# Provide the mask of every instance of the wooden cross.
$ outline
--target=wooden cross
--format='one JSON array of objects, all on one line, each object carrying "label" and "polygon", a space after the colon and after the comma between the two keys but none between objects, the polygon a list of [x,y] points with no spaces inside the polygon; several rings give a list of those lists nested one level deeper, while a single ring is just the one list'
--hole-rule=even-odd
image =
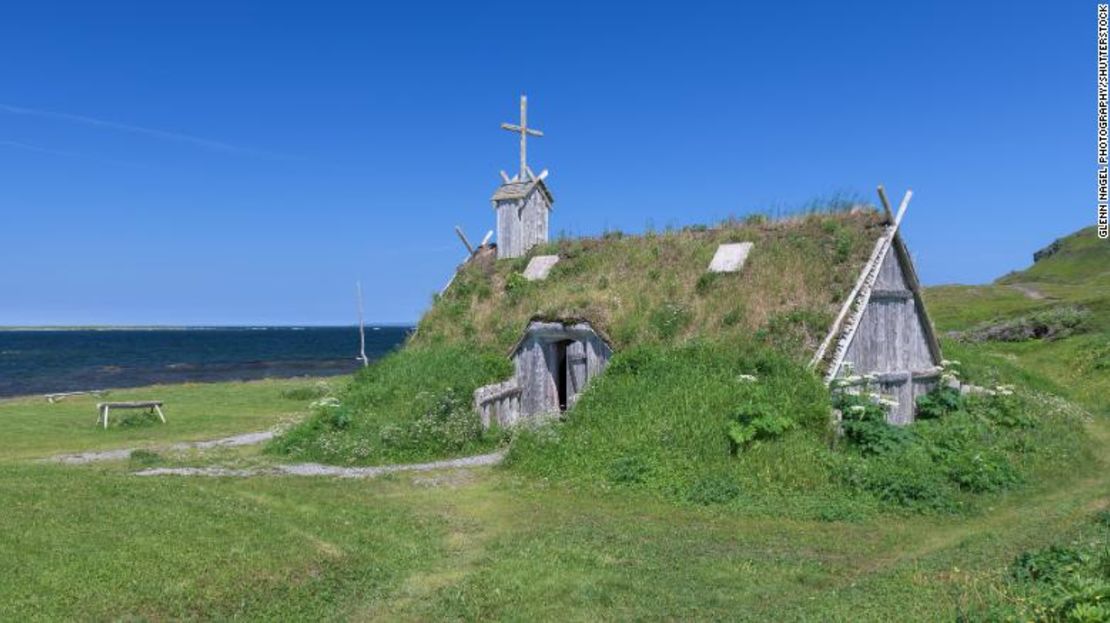
[{"label": "wooden cross", "polygon": [[543,137],[543,132],[527,127],[527,99],[526,95],[522,95],[520,99],[520,125],[505,123],[501,123],[501,128],[510,131],[520,134],[520,169],[519,180],[523,181],[527,179],[526,147],[526,139],[528,135],[539,137]]}]

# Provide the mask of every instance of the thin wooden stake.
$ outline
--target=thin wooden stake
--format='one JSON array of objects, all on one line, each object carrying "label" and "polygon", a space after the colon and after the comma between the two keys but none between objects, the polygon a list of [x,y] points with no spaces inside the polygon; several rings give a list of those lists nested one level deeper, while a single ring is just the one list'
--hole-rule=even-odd
[{"label": "thin wooden stake", "polygon": [[365,348],[364,314],[363,305],[363,299],[360,280],[356,280],[356,291],[358,312],[359,324],[360,352],[359,359],[362,361],[363,367],[367,367],[369,363]]},{"label": "thin wooden stake", "polygon": [[883,185],[879,185],[877,189],[886,217],[886,222],[890,223],[893,221],[894,215],[889,201],[885,192],[885,189]]},{"label": "thin wooden stake", "polygon": [[473,255],[474,249],[459,226],[454,227],[455,232],[468,251],[468,254]]}]

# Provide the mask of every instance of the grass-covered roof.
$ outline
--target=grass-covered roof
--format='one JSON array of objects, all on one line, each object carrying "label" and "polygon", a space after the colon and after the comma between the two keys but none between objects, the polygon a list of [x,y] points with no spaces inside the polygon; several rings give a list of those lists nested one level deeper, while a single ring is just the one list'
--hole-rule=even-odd
[{"label": "grass-covered roof", "polygon": [[[822,212],[773,221],[761,218],[726,222],[714,227],[699,227],[633,236],[612,232],[597,238],[562,239],[534,248],[526,257],[496,261],[493,253],[480,253],[467,263],[421,321],[413,345],[456,344],[504,353],[511,348],[532,318],[587,320],[619,349],[637,345],[677,343],[696,338],[730,342],[764,339],[794,354],[810,353],[824,336],[858,276],[882,230],[882,217],[872,209]],[[711,273],[706,270],[719,244],[746,241],[755,244],[742,270],[736,273]],[[527,281],[522,274],[532,256],[556,254],[561,258],[545,281]]]}]

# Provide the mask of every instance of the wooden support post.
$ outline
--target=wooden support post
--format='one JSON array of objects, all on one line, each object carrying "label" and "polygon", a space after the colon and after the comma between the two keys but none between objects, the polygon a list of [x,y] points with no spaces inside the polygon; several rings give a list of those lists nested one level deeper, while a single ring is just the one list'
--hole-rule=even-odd
[{"label": "wooden support post", "polygon": [[885,189],[883,185],[879,185],[877,189],[884,211],[887,223],[893,222],[894,215],[889,201],[885,192]]},{"label": "wooden support post", "polygon": [[474,249],[468,240],[459,226],[457,226],[454,228],[457,235],[466,248],[468,252],[468,254],[473,255]]},{"label": "wooden support post", "polygon": [[356,280],[356,291],[358,308],[359,328],[360,350],[359,359],[362,361],[363,367],[367,367],[369,362],[366,354],[365,347],[364,317],[363,300],[360,280]]}]

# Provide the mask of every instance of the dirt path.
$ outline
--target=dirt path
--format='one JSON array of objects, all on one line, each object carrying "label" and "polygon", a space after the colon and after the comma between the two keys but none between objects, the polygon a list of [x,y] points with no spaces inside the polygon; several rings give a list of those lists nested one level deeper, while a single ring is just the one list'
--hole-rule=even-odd
[{"label": "dirt path", "polygon": [[1022,293],[1029,298],[1035,300],[1042,300],[1046,298],[1043,293],[1028,285],[1016,284],[1012,284],[1010,287]]},{"label": "dirt path", "polygon": [[313,463],[286,464],[267,467],[239,469],[216,467],[180,467],[152,468],[134,472],[135,476],[167,476],[247,477],[267,475],[330,476],[342,478],[365,478],[374,477],[390,473],[412,471],[429,471],[443,469],[479,467],[498,464],[504,457],[505,451],[498,451],[493,453],[418,464],[399,464],[365,467],[343,467]]},{"label": "dirt path", "polygon": [[[276,433],[272,431],[260,431],[241,434],[213,440],[190,442],[181,442],[166,446],[142,448],[146,450],[177,451],[183,451],[193,449],[208,449],[218,447],[234,447],[259,444],[272,439]],[[100,461],[123,460],[129,458],[132,452],[141,448],[124,448],[110,450],[57,455],[43,460],[68,464],[83,464]]]}]

